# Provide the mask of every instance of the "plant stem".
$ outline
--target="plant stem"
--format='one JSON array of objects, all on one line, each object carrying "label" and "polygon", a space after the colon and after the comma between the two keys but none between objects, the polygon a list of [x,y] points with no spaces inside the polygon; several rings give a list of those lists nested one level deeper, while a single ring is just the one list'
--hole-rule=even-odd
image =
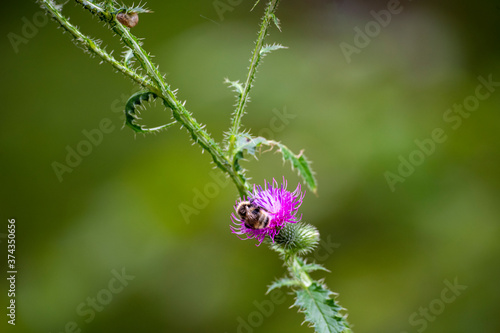
[{"label": "plant stem", "polygon": [[65,18],[52,2],[53,1],[42,0],[41,2],[59,24],[75,37],[75,39],[87,48],[87,50],[95,54],[110,64],[116,69],[144,87],[150,89],[154,87],[152,82],[126,67],[103,49],[93,40],[83,34]]},{"label": "plant stem", "polygon": [[101,7],[91,2],[83,0],[74,0],[78,3],[105,22],[120,36],[125,44],[132,49],[136,58],[147,73],[151,80],[144,77],[131,70],[118,61],[103,49],[97,45],[97,43],[83,34],[65,18],[55,4],[49,0],[38,0],[43,6],[59,23],[64,28],[74,36],[77,41],[121,72],[142,86],[156,94],[164,100],[164,104],[171,109],[174,117],[177,120],[189,131],[194,141],[210,153],[216,165],[223,171],[228,174],[236,186],[241,196],[246,195],[249,189],[249,185],[236,173],[220,147],[184,107],[183,103],[177,100],[175,94],[164,81],[157,67],[153,65],[152,61],[145,51],[140,45],[136,37],[132,35],[128,29],[115,21],[114,15]]},{"label": "plant stem", "polygon": [[[345,310],[332,298],[328,295],[325,299],[321,300],[314,297],[312,293],[311,287],[313,283],[320,284],[322,282],[314,281],[304,267],[305,261],[301,259],[295,254],[285,260],[285,265],[288,269],[292,277],[298,282],[298,286],[306,293],[310,296],[307,297],[315,304],[309,305],[312,308],[323,309],[326,305],[334,307],[329,311],[333,311],[334,319],[342,326],[341,333],[353,333],[345,316],[340,313],[341,310]],[[325,312],[320,315],[324,317],[320,321],[327,317],[332,319],[332,313]],[[336,325],[330,327],[333,331],[328,330],[328,332],[341,332],[334,329]],[[323,291],[328,292],[328,289],[323,289]],[[320,331],[316,330],[316,332],[323,332],[323,330]],[[303,304],[300,306],[304,306],[307,304]]]},{"label": "plant stem", "polygon": [[289,259],[285,261],[285,265],[293,276],[300,282],[303,289],[307,289],[312,283],[312,279],[308,273],[304,270],[302,265],[300,261],[298,259],[297,255],[293,254]]},{"label": "plant stem", "polygon": [[232,126],[230,132],[228,153],[231,157],[233,153],[235,142],[241,126],[241,120],[244,114],[245,107],[249,99],[249,93],[252,87],[259,61],[261,56],[260,52],[263,46],[264,40],[268,33],[268,29],[280,0],[271,0],[269,2],[262,20],[258,37],[255,43],[256,45],[251,58],[249,70],[243,89],[243,91],[239,99],[232,121]]}]

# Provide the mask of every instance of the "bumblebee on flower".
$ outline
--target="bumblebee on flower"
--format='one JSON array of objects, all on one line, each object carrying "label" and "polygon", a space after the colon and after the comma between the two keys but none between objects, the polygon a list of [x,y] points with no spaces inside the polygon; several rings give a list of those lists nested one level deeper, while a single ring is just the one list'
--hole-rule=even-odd
[{"label": "bumblebee on flower", "polygon": [[235,226],[231,226],[232,232],[238,235],[245,235],[247,240],[254,238],[258,240],[258,247],[268,235],[274,243],[274,238],[287,223],[296,223],[300,221],[301,217],[296,216],[298,209],[302,203],[305,192],[303,194],[299,183],[294,192],[287,191],[287,182],[283,178],[283,182],[280,186],[277,181],[273,179],[273,183],[265,182],[265,189],[255,184],[253,191],[247,199],[240,199],[234,207],[236,213],[231,214],[231,218]]}]

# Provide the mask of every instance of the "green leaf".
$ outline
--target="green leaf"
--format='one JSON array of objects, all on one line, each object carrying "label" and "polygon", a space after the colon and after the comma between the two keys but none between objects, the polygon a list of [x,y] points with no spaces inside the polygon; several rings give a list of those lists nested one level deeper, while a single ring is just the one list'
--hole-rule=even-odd
[{"label": "green leaf", "polygon": [[263,46],[259,53],[261,57],[268,53],[269,53],[275,50],[281,49],[285,49],[289,48],[280,44],[273,44],[271,45],[267,44]]},{"label": "green leaf", "polygon": [[141,105],[143,101],[149,101],[151,97],[153,100],[158,96],[152,92],[148,91],[141,91],[132,95],[127,102],[125,106],[125,121],[126,125],[133,129],[136,133],[149,133],[158,132],[167,128],[175,124],[175,121],[171,123],[156,127],[152,128],[147,128],[143,125],[138,124],[137,120],[140,119],[136,113],[136,106]]},{"label": "green leaf", "polygon": [[153,13],[152,11],[146,8],[140,7],[131,7],[133,8],[128,8],[127,12],[130,13]]},{"label": "green leaf", "polygon": [[307,160],[306,156],[304,155],[302,151],[297,155],[292,152],[289,148],[279,142],[272,142],[279,147],[279,150],[282,154],[284,161],[290,161],[293,169],[297,169],[299,176],[301,176],[310,189],[315,193],[317,192],[317,183],[312,170],[311,166],[311,162]]},{"label": "green leaf", "polygon": [[233,91],[234,91],[238,94],[237,99],[239,99],[243,93],[244,89],[240,82],[238,81],[230,81],[230,80],[226,78],[224,82],[227,84],[229,84],[230,87],[234,88]]},{"label": "green leaf", "polygon": [[323,266],[319,264],[313,263],[309,263],[311,264],[304,264],[302,267],[303,270],[309,273],[314,271],[321,270],[328,272],[331,272]]},{"label": "green leaf", "polygon": [[262,144],[267,142],[267,139],[266,139],[262,137],[257,137],[253,138],[248,134],[243,133],[238,136],[236,142],[236,146],[235,146],[237,151],[245,151],[245,150],[250,154],[254,156],[258,147]]},{"label": "green leaf", "polygon": [[146,13],[152,13],[154,12],[146,8],[139,3],[139,5],[138,6],[130,7],[123,5],[119,10],[119,12],[134,13],[139,13],[137,14]]},{"label": "green leaf", "polygon": [[345,317],[339,313],[344,309],[336,303],[334,298],[335,294],[322,285],[314,282],[307,288],[296,290],[296,300],[293,306],[299,307],[300,311],[304,313],[306,321],[310,323],[317,333],[346,333],[351,331]]},{"label": "green leaf", "polygon": [[280,20],[278,19],[274,13],[272,14],[271,15],[271,16],[273,20],[273,22],[280,32],[281,32]]},{"label": "green leaf", "polygon": [[263,137],[252,137],[249,133],[238,134],[236,138],[235,151],[233,159],[233,164],[236,170],[241,170],[241,166],[239,164],[239,160],[243,158],[244,151],[247,151],[251,155],[255,156],[256,151],[260,146],[265,145],[272,147],[278,147],[278,151],[281,152],[284,161],[290,161],[291,163],[292,169],[296,169],[299,175],[313,192],[313,193],[317,193],[317,183],[312,170],[310,160],[309,162],[302,151],[297,155],[292,152],[288,147],[281,143],[273,140],[268,140]]},{"label": "green leaf", "polygon": [[275,281],[269,286],[267,291],[266,294],[277,288],[286,287],[298,287],[300,286],[300,282],[297,281],[297,280],[289,278],[282,278],[280,279]]},{"label": "green leaf", "polygon": [[125,52],[123,56],[124,58],[123,62],[126,67],[129,67],[131,62],[135,55],[134,54],[132,49],[127,47]]},{"label": "green leaf", "polygon": [[251,155],[255,156],[257,148],[267,141],[267,139],[260,137],[252,138],[249,134],[243,133],[236,136],[235,150],[235,154],[233,158],[233,163],[235,170],[240,171],[241,169],[239,162],[240,159],[243,159],[245,151]]}]

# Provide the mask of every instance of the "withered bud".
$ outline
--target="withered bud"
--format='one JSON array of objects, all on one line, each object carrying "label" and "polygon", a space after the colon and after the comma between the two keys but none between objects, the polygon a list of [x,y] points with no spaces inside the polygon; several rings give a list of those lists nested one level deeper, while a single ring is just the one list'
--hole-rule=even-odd
[{"label": "withered bud", "polygon": [[139,20],[138,14],[134,12],[130,13],[122,12],[123,13],[118,13],[116,16],[117,20],[122,24],[130,28],[132,28],[137,25],[137,24]]}]

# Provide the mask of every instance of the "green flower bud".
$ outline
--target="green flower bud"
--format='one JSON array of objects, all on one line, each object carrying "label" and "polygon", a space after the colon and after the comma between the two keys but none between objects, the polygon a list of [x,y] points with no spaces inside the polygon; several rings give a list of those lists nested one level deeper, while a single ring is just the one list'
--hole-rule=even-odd
[{"label": "green flower bud", "polygon": [[274,238],[274,243],[270,244],[272,249],[287,256],[296,254],[303,255],[309,253],[315,249],[319,241],[319,231],[313,226],[303,222],[296,223],[289,223],[284,226]]}]

